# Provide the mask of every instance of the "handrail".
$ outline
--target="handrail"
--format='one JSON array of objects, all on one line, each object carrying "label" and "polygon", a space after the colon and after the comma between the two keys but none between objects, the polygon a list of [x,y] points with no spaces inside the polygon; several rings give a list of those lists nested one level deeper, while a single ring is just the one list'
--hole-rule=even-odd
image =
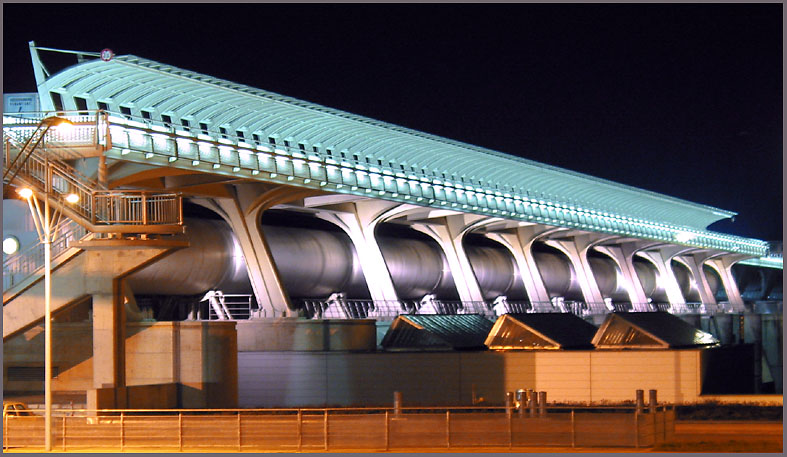
[{"label": "handrail", "polygon": [[[98,191],[96,182],[62,161],[55,159],[47,160],[46,155],[39,153],[34,147],[16,170],[14,177],[42,192],[46,191],[48,179],[55,197],[61,197],[74,192],[79,198],[77,204],[67,207],[90,225],[108,225],[119,224],[145,226],[152,225],[182,225],[182,218],[180,194],[174,193],[165,193],[146,191]],[[22,149],[13,157],[11,143],[19,143],[4,132],[6,141],[5,156],[7,165],[20,157]]]},{"label": "handrail", "polygon": [[[33,275],[44,266],[44,245],[39,242],[27,247],[23,250],[7,257],[3,262],[3,290],[5,291]],[[59,256],[67,251],[72,241],[81,240],[90,235],[86,229],[72,220],[68,220],[56,227],[53,231],[58,234],[51,245],[52,259],[56,260]]]}]

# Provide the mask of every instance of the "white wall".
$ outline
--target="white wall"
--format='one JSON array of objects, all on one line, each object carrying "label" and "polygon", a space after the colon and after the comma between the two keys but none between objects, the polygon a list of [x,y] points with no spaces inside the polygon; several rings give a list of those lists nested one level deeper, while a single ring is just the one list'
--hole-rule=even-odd
[{"label": "white wall", "polygon": [[676,402],[697,401],[701,385],[699,365],[701,349],[686,350],[562,351],[360,353],[268,352],[239,352],[238,357],[239,406],[244,407],[369,406],[392,405],[394,391],[401,391],[405,405],[471,405],[472,387],[475,383],[477,395],[485,398],[487,404],[503,404],[505,392],[528,388],[547,392],[549,401],[592,402],[634,400],[636,389],[657,389],[659,401]]}]

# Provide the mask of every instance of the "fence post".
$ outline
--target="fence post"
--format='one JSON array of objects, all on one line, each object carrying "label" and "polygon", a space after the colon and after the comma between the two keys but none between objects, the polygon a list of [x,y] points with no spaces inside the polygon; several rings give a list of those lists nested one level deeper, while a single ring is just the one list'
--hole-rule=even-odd
[{"label": "fence post", "polygon": [[394,395],[394,413],[397,417],[398,416],[403,412],[401,410],[402,406],[402,396],[401,392],[395,390]]},{"label": "fence post", "polygon": [[238,447],[238,451],[240,451],[242,447],[242,433],[241,414],[239,409],[237,412],[237,435]]},{"label": "fence post", "polygon": [[[9,446],[8,441],[9,443],[9,430],[10,432],[8,425],[8,416],[4,415],[3,419],[4,423],[4,431],[3,436],[4,444],[4,448],[8,448]],[[8,151],[8,149],[5,150]]]},{"label": "fence post", "polygon": [[120,416],[120,448],[122,452],[124,449],[124,441],[125,436],[124,421],[124,413],[125,412],[121,411]]},{"label": "fence post", "polygon": [[509,448],[510,450],[513,446],[513,412],[509,409],[507,413],[508,431],[508,440]]},{"label": "fence post", "polygon": [[547,393],[543,391],[539,392],[538,393],[538,403],[539,417],[545,417],[546,415],[546,401]]},{"label": "fence post", "polygon": [[328,431],[329,433],[328,424],[328,411],[326,408],[324,411],[324,450],[328,450],[329,446],[329,442]]},{"label": "fence post", "polygon": [[638,448],[640,447],[639,430],[639,411],[637,408],[635,411],[635,447]]},{"label": "fence post", "polygon": [[182,417],[182,412],[178,412],[178,432],[179,450],[182,451],[183,449],[183,438]]},{"label": "fence post", "polygon": [[446,423],[445,421],[446,427],[446,447],[450,449],[450,410],[447,410],[446,413]]},{"label": "fence post", "polygon": [[576,448],[576,429],[575,416],[575,412],[573,408],[571,410],[571,444],[572,448]]},{"label": "fence post", "polygon": [[62,430],[62,436],[63,434],[62,441],[62,447],[63,451],[66,451],[66,425],[67,417],[63,415],[62,420],[62,425],[63,423]]},{"label": "fence post", "polygon": [[390,425],[389,420],[389,414],[387,410],[385,412],[385,450],[387,451],[389,450],[390,438],[390,433],[389,429]]},{"label": "fence post", "polygon": [[303,439],[302,430],[302,410],[298,408],[297,417],[297,422],[298,444],[298,450],[301,451],[302,447],[302,437]]}]

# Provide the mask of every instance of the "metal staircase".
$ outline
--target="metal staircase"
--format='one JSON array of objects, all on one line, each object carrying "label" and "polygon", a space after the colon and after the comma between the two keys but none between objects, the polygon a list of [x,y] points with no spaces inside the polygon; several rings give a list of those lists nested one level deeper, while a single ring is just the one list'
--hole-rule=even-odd
[{"label": "metal staircase", "polygon": [[[179,194],[130,190],[103,190],[97,182],[68,164],[65,160],[97,156],[95,152],[103,150],[100,139],[99,116],[94,115],[87,128],[68,138],[66,134],[53,129],[53,124],[46,120],[54,118],[13,118],[10,123],[5,117],[3,131],[4,153],[3,184],[5,197],[15,189],[28,188],[38,200],[47,199],[52,210],[65,216],[64,222],[53,227],[52,255],[54,268],[58,263],[58,257],[75,250],[68,248],[76,241],[84,241],[90,238],[129,238],[182,233],[182,202]],[[15,296],[14,290],[21,291],[43,275],[43,244],[37,243],[5,259],[3,265],[3,277],[4,305]],[[68,204],[66,197],[73,194],[77,196],[76,202]],[[85,116],[69,116],[78,124]]]}]

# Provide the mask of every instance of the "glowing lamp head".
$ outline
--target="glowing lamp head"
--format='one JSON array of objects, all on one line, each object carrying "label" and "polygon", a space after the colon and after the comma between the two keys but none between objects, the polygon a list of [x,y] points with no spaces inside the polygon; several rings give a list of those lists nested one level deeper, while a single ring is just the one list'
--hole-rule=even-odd
[{"label": "glowing lamp head", "polygon": [[41,122],[42,125],[47,125],[51,127],[73,126],[73,122],[65,118],[60,117],[56,116],[49,116],[51,117],[44,118]]},{"label": "glowing lamp head", "polygon": [[65,201],[68,203],[73,204],[77,203],[79,201],[79,197],[78,195],[74,193],[70,193],[65,197]]},{"label": "glowing lamp head", "polygon": [[17,193],[23,198],[28,199],[32,197],[33,193],[32,189],[28,188],[22,188],[17,191]]},{"label": "glowing lamp head", "polygon": [[13,236],[8,236],[3,241],[3,252],[8,255],[14,254],[19,250],[20,244],[17,238]]}]

